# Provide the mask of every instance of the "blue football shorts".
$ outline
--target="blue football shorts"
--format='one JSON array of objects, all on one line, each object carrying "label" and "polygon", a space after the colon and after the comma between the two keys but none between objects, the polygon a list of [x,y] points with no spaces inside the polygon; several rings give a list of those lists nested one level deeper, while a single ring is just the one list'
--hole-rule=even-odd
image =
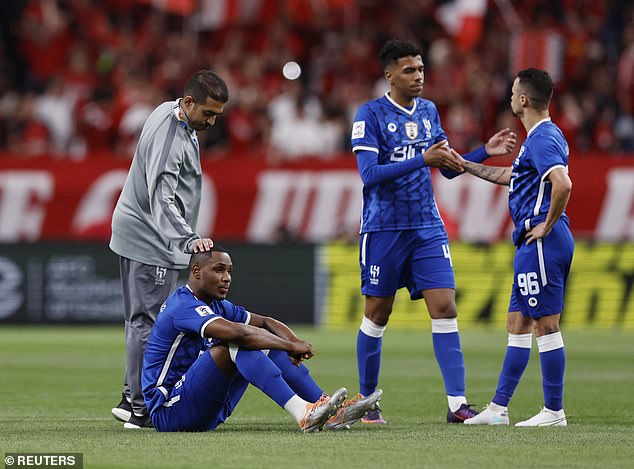
[{"label": "blue football shorts", "polygon": [[361,234],[360,241],[361,290],[364,295],[383,297],[393,296],[399,288],[408,287],[411,300],[422,299],[422,291],[429,289],[448,288],[455,289],[455,282],[447,235],[443,226],[430,229],[373,232]]},{"label": "blue football shorts", "polygon": [[571,266],[574,250],[574,240],[570,230],[568,224],[560,220],[556,223],[551,232],[544,238],[527,245],[525,241],[517,248],[514,260],[514,281],[509,308],[509,312],[519,311],[526,317],[536,318],[561,313],[564,305],[564,296],[565,286]]},{"label": "blue football shorts", "polygon": [[178,431],[201,431],[212,430],[228,418],[243,395],[249,383],[238,372],[233,379],[226,376],[216,365],[209,351],[204,351],[192,365],[180,382],[175,385],[167,401],[151,413],[152,421],[156,429],[161,432]]}]

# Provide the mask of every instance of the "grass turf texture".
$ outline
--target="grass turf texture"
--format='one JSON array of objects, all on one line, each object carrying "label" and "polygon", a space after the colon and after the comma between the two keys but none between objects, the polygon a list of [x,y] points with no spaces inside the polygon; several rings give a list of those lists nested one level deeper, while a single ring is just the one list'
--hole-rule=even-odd
[{"label": "grass turf texture", "polygon": [[[4,387],[0,407],[0,449],[3,455],[8,452],[83,452],[85,468],[148,467],[314,468],[505,467],[631,467],[634,454],[634,408],[630,402],[634,380],[634,332],[602,330],[564,331],[568,360],[566,377],[565,406],[569,424],[568,428],[469,427],[445,424],[446,401],[438,368],[433,356],[430,332],[394,330],[386,331],[380,385],[385,390],[381,403],[388,425],[380,428],[355,424],[351,431],[301,435],[292,419],[259,391],[251,387],[228,422],[215,431],[204,433],[159,434],[151,430],[129,431],[111,417],[109,409],[119,401],[124,351],[122,327],[25,327],[3,326],[0,330],[0,381]],[[317,381],[328,391],[345,385],[352,394],[357,392],[355,348],[356,332],[298,328],[298,333],[313,342],[318,355],[307,363]],[[484,406],[493,395],[507,340],[504,330],[463,329],[462,342],[466,358],[468,397],[479,407]],[[542,402],[539,359],[534,345],[531,362],[510,406],[511,424],[536,414]]]}]

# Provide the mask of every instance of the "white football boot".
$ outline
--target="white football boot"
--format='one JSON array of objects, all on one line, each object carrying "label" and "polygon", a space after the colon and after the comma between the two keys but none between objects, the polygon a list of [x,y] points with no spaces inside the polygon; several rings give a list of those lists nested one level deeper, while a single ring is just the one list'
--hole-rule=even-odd
[{"label": "white football boot", "polygon": [[477,415],[471,418],[467,419],[463,422],[466,425],[509,425],[509,417],[507,408],[491,402],[486,408]]},{"label": "white football boot", "polygon": [[530,427],[553,426],[567,426],[567,420],[563,409],[556,411],[551,410],[545,407],[536,415],[527,420],[514,424],[518,427]]}]

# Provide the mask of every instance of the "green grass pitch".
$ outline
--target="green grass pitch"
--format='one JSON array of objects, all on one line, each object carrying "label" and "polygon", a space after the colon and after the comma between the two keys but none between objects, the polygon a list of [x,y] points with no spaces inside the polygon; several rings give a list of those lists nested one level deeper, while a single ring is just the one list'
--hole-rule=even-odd
[{"label": "green grass pitch", "polygon": [[[566,374],[565,404],[569,425],[565,428],[470,427],[445,424],[446,402],[428,331],[387,330],[385,337],[380,387],[384,390],[382,405],[388,426],[367,428],[358,423],[349,431],[301,435],[291,418],[258,390],[250,388],[232,417],[216,431],[204,433],[160,434],[150,430],[128,431],[110,416],[110,408],[119,401],[124,353],[123,327],[21,327],[4,325],[0,329],[0,382],[3,388],[0,403],[0,449],[3,455],[8,452],[83,452],[85,468],[189,468],[193,467],[244,468],[301,468],[522,467],[632,467],[634,455],[634,408],[632,401],[634,382],[634,331],[586,330],[564,331],[568,362]],[[356,394],[355,330],[335,331],[325,329],[297,328],[297,332],[312,342],[318,354],[307,363],[317,381],[329,392],[342,385]],[[472,327],[460,331],[467,364],[468,398],[480,408],[492,398],[507,341],[504,330]],[[510,406],[512,424],[536,413],[542,402],[539,360],[534,343],[531,362]]]}]

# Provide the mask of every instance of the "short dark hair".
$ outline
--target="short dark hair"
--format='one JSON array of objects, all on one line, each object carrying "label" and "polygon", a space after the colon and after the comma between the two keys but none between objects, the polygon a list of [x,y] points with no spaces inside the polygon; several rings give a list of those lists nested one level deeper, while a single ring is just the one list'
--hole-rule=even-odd
[{"label": "short dark hair", "polygon": [[518,72],[517,77],[521,86],[525,89],[530,100],[537,111],[542,111],[547,109],[553,94],[554,85],[551,76],[544,70],[533,68],[528,68]]},{"label": "short dark hair", "polygon": [[212,256],[214,252],[222,252],[227,253],[226,249],[220,245],[214,244],[210,251],[205,251],[192,254],[190,258],[189,267],[189,271],[191,271],[192,267],[197,264],[200,265],[206,263]]},{"label": "short dark hair", "polygon": [[228,88],[224,80],[218,76],[215,72],[208,70],[200,70],[191,77],[185,86],[184,91],[184,96],[191,96],[197,104],[205,104],[209,96],[214,100],[225,104],[229,98]]},{"label": "short dark hair", "polygon": [[391,39],[384,44],[379,53],[378,58],[384,70],[386,68],[391,64],[403,57],[423,55],[421,48],[415,43],[411,41],[405,40]]}]

